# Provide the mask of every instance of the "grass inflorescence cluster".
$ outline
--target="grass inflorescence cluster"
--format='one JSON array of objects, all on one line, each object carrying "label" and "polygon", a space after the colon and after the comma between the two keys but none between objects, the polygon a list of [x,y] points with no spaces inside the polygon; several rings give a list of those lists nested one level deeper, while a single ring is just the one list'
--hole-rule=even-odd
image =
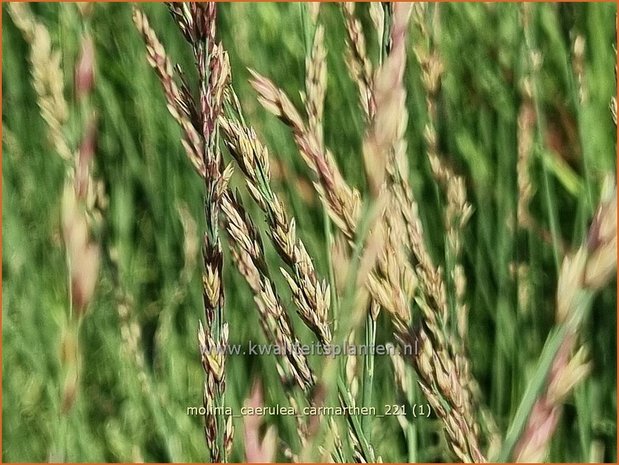
[{"label": "grass inflorescence cluster", "polygon": [[[3,461],[308,462],[556,462],[616,461],[616,53],[614,4],[289,3],[182,3],[156,4],[11,4],[3,6]],[[234,351],[248,343],[269,351]]]}]

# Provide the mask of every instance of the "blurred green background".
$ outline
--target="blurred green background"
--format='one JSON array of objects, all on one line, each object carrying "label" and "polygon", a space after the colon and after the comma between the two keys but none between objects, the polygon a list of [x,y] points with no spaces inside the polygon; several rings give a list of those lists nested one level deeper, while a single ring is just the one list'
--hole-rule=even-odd
[{"label": "blurred green background", "polygon": [[[186,415],[186,407],[201,405],[203,375],[197,351],[196,330],[202,316],[199,239],[202,228],[202,184],[184,155],[177,125],[167,111],[160,85],[146,61],[144,45],[132,22],[130,4],[99,4],[94,8],[92,22],[97,58],[95,107],[99,116],[95,176],[104,181],[109,203],[98,237],[117,260],[117,270],[107,261],[102,267],[96,293],[81,329],[82,362],[79,398],[67,422],[59,418],[60,381],[59,340],[67,319],[67,277],[60,225],[60,202],[65,176],[65,166],[49,145],[31,81],[27,46],[3,4],[2,59],[3,386],[3,461],[46,461],[61,437],[66,443],[67,461],[202,461],[207,458],[200,418]],[[503,433],[515,411],[553,321],[557,270],[551,247],[536,234],[515,228],[517,197],[517,120],[530,46],[543,57],[537,78],[539,119],[530,171],[536,191],[530,207],[534,218],[547,230],[554,217],[560,238],[573,249],[582,241],[605,174],[616,170],[616,133],[608,106],[615,91],[615,3],[532,4],[529,44],[525,43],[519,4],[442,4],[429,5],[428,16],[439,15],[432,35],[446,66],[438,106],[439,146],[452,165],[465,179],[474,214],[465,232],[464,255],[470,311],[470,356],[484,396]],[[269,148],[278,172],[275,182],[321,275],[327,276],[327,255],[322,211],[311,191],[311,178],[286,127],[261,108],[246,80],[248,66],[274,79],[300,106],[304,77],[303,7],[299,4],[227,3],[218,5],[218,34],[230,55],[234,83],[246,113]],[[597,297],[582,336],[594,365],[591,375],[570,397],[551,448],[551,461],[616,460],[616,295],[614,285]],[[321,8],[320,21],[325,25],[328,56],[328,88],[324,124],[326,145],[332,149],[349,183],[365,190],[361,146],[364,124],[357,102],[357,93],[344,64],[345,34],[340,6],[328,3]],[[433,256],[442,264],[444,242],[442,221],[443,197],[430,175],[422,132],[426,121],[425,96],[411,42],[406,77],[408,112],[408,155],[412,179]],[[74,5],[36,3],[31,9],[50,30],[54,47],[62,52],[67,99],[73,102],[72,73],[79,45],[80,17]],[[285,401],[271,357],[231,357],[228,364],[227,403],[238,408],[248,396],[254,376],[263,380],[267,405]],[[224,268],[231,342],[263,340],[250,290],[228,260]],[[143,8],[170,55],[193,78],[191,52],[163,4],[144,4]],[[373,420],[373,442],[385,462],[406,460],[406,442],[395,418]],[[421,462],[447,459],[438,419],[419,420]],[[119,287],[126,296],[130,319],[142,333],[138,351],[146,362],[141,376],[120,329]],[[375,405],[396,402],[389,359],[377,360]],[[584,36],[586,103],[580,104],[571,48],[576,35]],[[518,305],[518,283],[510,269],[526,262],[529,299]],[[264,418],[276,427],[283,443],[294,441],[294,419]],[[358,6],[372,57],[376,57],[377,43],[366,6]],[[242,422],[239,418],[232,461],[243,461]],[[305,343],[314,341],[295,315],[293,320]],[[69,127],[71,140],[79,140],[78,125],[72,121]],[[381,341],[390,338],[381,319]],[[238,173],[232,183],[242,186]]]}]

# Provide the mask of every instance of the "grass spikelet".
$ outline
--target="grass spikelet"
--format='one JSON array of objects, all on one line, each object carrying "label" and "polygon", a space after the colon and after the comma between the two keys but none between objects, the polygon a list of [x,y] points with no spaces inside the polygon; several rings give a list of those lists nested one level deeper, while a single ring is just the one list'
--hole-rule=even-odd
[{"label": "grass spikelet", "polygon": [[222,205],[225,227],[233,242],[235,259],[238,267],[254,292],[265,334],[273,343],[281,345],[285,352],[287,361],[287,369],[290,374],[290,379],[283,379],[284,385],[288,384],[291,379],[295,382],[305,391],[309,390],[314,384],[314,376],[309,367],[306,357],[293,348],[300,343],[293,331],[291,323],[272,282],[265,261],[263,248],[258,231],[249,218],[236,196],[229,193],[223,196]]},{"label": "grass spikelet", "polygon": [[33,86],[37,95],[37,102],[42,116],[47,125],[49,139],[56,153],[63,159],[68,161],[72,159],[72,153],[65,135],[65,126],[69,117],[69,107],[64,95],[64,75],[61,65],[61,56],[59,51],[52,50],[51,38],[48,29],[35,18],[27,4],[11,3],[9,7],[9,11],[15,24],[21,31],[25,39],[30,45],[30,61]]},{"label": "grass spikelet", "polygon": [[268,79],[251,70],[252,75],[251,84],[259,95],[259,100],[262,105],[286,124],[291,127],[296,142],[300,152],[309,167],[317,174],[319,182],[315,186],[322,200],[327,207],[330,217],[334,222],[350,240],[354,240],[354,233],[360,212],[360,196],[358,192],[347,185],[338,169],[332,156],[328,150],[321,150],[320,144],[313,133],[309,131],[306,124],[290,100],[283,91],[279,89]]},{"label": "grass spikelet", "polygon": [[305,101],[306,113],[308,116],[308,128],[309,132],[313,133],[318,145],[323,148],[323,138],[322,123],[324,107],[324,102],[327,84],[326,51],[324,45],[324,27],[321,25],[317,25],[314,32],[314,37],[313,44],[310,55],[306,58],[306,68]]},{"label": "grass spikelet", "polygon": [[532,404],[525,403],[532,396],[525,396],[510,428],[501,457],[508,456],[519,462],[535,462],[544,460],[551,440],[557,427],[563,404],[573,388],[587,376],[589,369],[585,350],[581,348],[573,354],[579,344],[578,337],[593,294],[601,289],[616,275],[617,243],[616,205],[616,187],[607,185],[590,228],[586,242],[572,255],[564,258],[560,271],[556,297],[556,321],[558,329],[549,339],[540,358],[540,365],[529,389],[537,391]]},{"label": "grass spikelet", "polygon": [[[359,94],[359,100],[367,120],[369,120],[373,117],[375,106],[372,93],[373,84],[372,73],[372,65],[367,55],[365,38],[360,21],[355,16],[355,2],[343,2],[342,9],[344,16],[347,36],[346,45],[346,63],[349,73],[355,82],[357,86]],[[370,4],[372,9],[375,4]],[[382,8],[377,8],[382,11]]]},{"label": "grass spikelet", "polygon": [[136,6],[133,10],[133,22],[145,41],[148,62],[155,71],[163,88],[168,110],[183,130],[183,138],[182,142],[190,161],[199,173],[203,173],[205,168],[202,156],[204,149],[204,143],[200,135],[199,129],[195,125],[198,118],[195,112],[195,105],[187,92],[183,92],[176,83],[173,67],[163,45],[150,25],[147,16]]},{"label": "grass spikelet", "polygon": [[291,288],[299,314],[306,324],[311,328],[322,343],[329,343],[331,339],[331,331],[328,324],[330,291],[326,282],[318,279],[313,263],[302,241],[297,237],[294,219],[289,219],[282,203],[271,188],[268,150],[261,144],[252,128],[243,126],[240,108],[236,107],[231,112],[233,119],[225,119],[221,122],[226,145],[246,177],[250,193],[265,215],[270,228],[270,236],[277,252],[292,272],[292,274],[282,268],[282,273]]}]

